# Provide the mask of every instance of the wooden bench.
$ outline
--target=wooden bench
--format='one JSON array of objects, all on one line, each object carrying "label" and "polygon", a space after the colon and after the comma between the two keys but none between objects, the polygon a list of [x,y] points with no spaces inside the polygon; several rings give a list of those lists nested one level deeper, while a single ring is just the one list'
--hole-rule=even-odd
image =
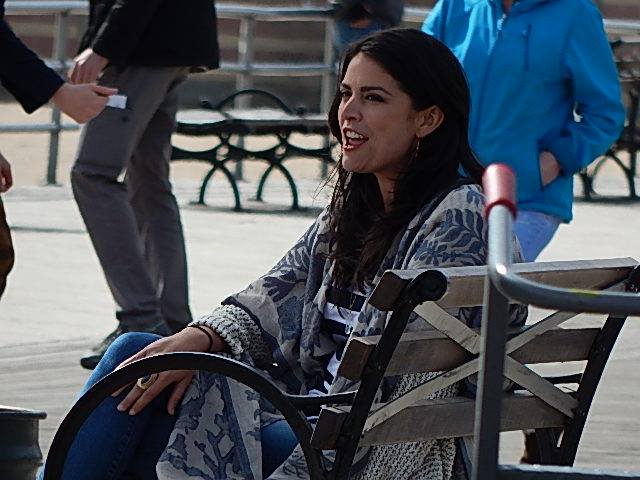
[{"label": "wooden bench", "polygon": [[[474,430],[474,398],[463,396],[434,400],[424,399],[430,394],[461,381],[479,371],[480,334],[448,314],[444,309],[482,305],[486,267],[462,267],[414,271],[386,271],[369,301],[380,310],[393,312],[387,328],[380,336],[353,338],[346,347],[338,374],[360,382],[356,391],[318,397],[293,395],[283,392],[258,370],[218,355],[194,353],[176,353],[152,357],[133,363],[103,379],[81,398],[63,421],[53,441],[47,463],[47,479],[54,479],[63,465],[66,452],[78,429],[94,407],[115,389],[149,373],[173,369],[198,369],[217,372],[244,383],[266,397],[284,415],[299,439],[313,479],[347,479],[358,446],[471,436]],[[512,332],[506,346],[505,376],[517,386],[504,394],[501,430],[535,429],[542,464],[572,465],[593,397],[610,353],[626,319],[610,316],[597,326],[562,328],[562,324],[575,317],[574,313],[554,312],[534,324]],[[639,263],[633,258],[604,260],[521,264],[514,267],[524,277],[551,285],[579,289],[622,291],[628,288],[627,280]],[[381,404],[373,403],[384,377],[417,372],[442,372],[433,378],[393,401]],[[528,366],[569,361],[575,369],[568,374],[547,378],[537,374]],[[411,312],[423,316],[435,330],[404,333]],[[321,450],[337,450],[333,471],[326,470]],[[310,425],[304,412],[315,406],[322,408],[315,428]]]},{"label": "wooden bench", "polygon": [[[205,204],[205,196],[208,185],[216,171],[222,171],[232,188],[236,210],[242,210],[240,194],[235,177],[227,166],[231,162],[250,160],[264,161],[268,165],[260,179],[256,194],[256,200],[262,201],[265,183],[270,174],[275,170],[280,171],[288,183],[292,198],[291,209],[299,209],[299,197],[295,180],[283,162],[291,156],[316,158],[327,164],[332,163],[329,130],[325,114],[310,114],[294,111],[275,96],[262,90],[250,89],[237,92],[227,97],[215,106],[203,100],[203,109],[185,110],[179,111],[177,117],[177,134],[200,137],[213,137],[213,146],[207,150],[193,151],[173,146],[172,160],[188,160],[203,161],[211,165],[201,183],[197,204]],[[276,108],[266,108],[230,109],[231,104],[238,98],[244,96],[256,96],[266,98],[275,104]],[[324,146],[317,148],[309,148],[291,143],[290,138],[293,133],[301,133],[307,135],[318,135],[325,138]],[[276,144],[265,149],[253,150],[245,147],[244,139],[248,136],[268,136],[276,138]]]}]

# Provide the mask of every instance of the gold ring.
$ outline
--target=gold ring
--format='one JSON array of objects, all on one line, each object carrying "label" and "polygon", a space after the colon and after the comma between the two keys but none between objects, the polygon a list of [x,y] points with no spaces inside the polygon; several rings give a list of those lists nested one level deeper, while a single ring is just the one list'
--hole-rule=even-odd
[{"label": "gold ring", "polygon": [[142,391],[146,390],[156,381],[158,377],[158,373],[153,373],[155,374],[144,376],[146,377],[139,378],[136,383],[136,384]]}]

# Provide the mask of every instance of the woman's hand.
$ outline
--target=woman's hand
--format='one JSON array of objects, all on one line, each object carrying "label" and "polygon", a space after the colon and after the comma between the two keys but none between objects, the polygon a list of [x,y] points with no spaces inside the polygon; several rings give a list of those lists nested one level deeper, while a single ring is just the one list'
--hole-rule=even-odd
[{"label": "woman's hand", "polygon": [[[167,411],[170,415],[174,415],[177,407],[196,372],[192,370],[171,370],[152,376],[155,380],[145,389],[141,388],[138,383],[133,386],[130,391],[117,407],[119,411],[135,415],[143,409],[160,393],[171,384],[175,384],[167,405]],[[115,369],[117,370],[134,361],[155,355],[173,352],[206,352],[209,347],[209,339],[205,333],[195,328],[186,328],[171,336],[159,339],[123,362]],[[214,343],[211,350],[215,352],[222,351],[226,348],[226,344],[217,334],[207,327],[202,327],[208,329],[214,337]],[[127,387],[125,386],[112,394],[114,397],[118,395]]]}]

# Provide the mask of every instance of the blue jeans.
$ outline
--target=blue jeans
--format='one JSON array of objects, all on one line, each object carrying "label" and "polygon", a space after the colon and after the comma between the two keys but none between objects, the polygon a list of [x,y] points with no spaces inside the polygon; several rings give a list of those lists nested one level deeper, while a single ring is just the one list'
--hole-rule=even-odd
[{"label": "blue jeans", "polygon": [[[134,417],[117,411],[116,407],[126,394],[128,390],[115,398],[109,396],[93,411],[79,431],[69,451],[65,464],[62,480],[119,480],[130,476],[142,480],[156,480],[155,466],[168,441],[176,419],[165,411],[170,392],[170,387]],[[81,393],[85,392],[100,379],[109,373],[124,360],[161,337],[153,334],[135,332],[125,334],[116,339],[88,380]],[[290,454],[298,443],[296,438],[286,421],[281,420],[262,428],[263,470],[265,477],[271,474]],[[37,479],[42,480],[42,468]]]},{"label": "blue jeans", "polygon": [[558,217],[535,211],[519,210],[514,225],[514,232],[519,241],[525,262],[534,262],[538,256],[551,240],[555,234],[561,221]]},{"label": "blue jeans", "polygon": [[385,28],[379,21],[372,20],[370,24],[363,28],[352,27],[346,20],[338,20],[335,24],[335,30],[333,42],[335,58],[337,62],[341,59],[342,55],[350,44],[358,41],[375,32]]}]

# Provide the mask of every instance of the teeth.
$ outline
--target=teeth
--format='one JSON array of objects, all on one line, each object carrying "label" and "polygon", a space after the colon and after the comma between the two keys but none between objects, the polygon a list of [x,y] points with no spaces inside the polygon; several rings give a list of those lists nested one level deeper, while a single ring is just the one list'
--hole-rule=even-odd
[{"label": "teeth", "polygon": [[347,131],[345,134],[347,138],[354,139],[363,139],[366,138],[362,135],[356,132],[352,131]]}]

